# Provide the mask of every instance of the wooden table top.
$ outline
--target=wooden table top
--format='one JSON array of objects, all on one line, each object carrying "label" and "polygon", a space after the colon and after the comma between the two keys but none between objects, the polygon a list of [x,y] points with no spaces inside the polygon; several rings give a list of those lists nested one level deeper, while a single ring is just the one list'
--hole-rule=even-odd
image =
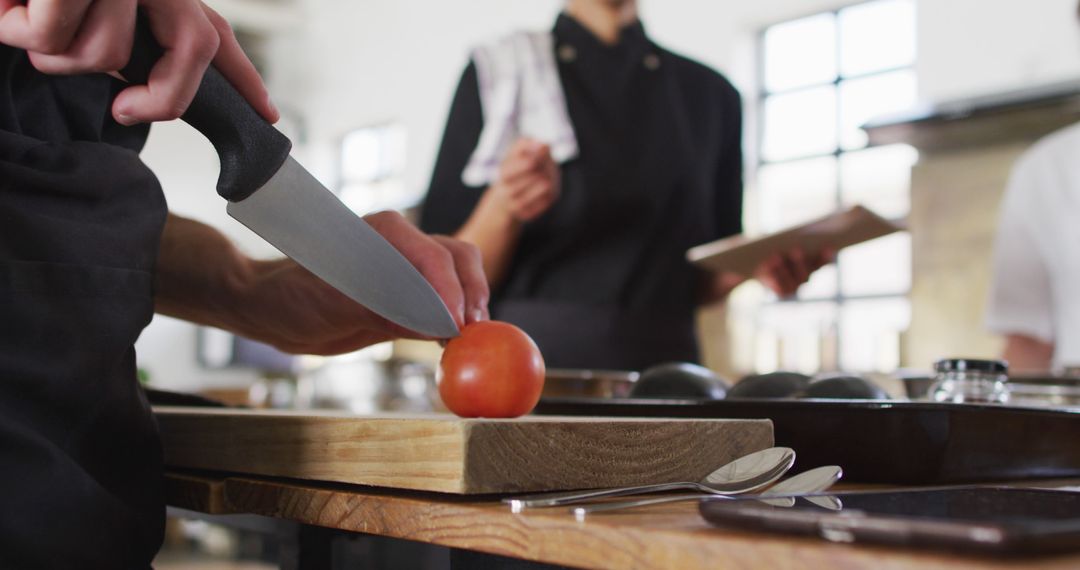
[{"label": "wooden table top", "polygon": [[1010,561],[982,557],[960,556],[940,551],[923,551],[874,546],[834,544],[819,539],[719,529],[709,526],[699,515],[695,504],[685,503],[652,506],[624,513],[594,515],[580,522],[564,511],[527,511],[516,515],[495,498],[467,497],[336,484],[327,484],[235,476],[223,477],[176,471],[167,473],[166,486],[168,505],[209,514],[255,514],[336,529],[380,535],[561,565],[601,569],[687,569],[833,568],[882,570],[908,568],[990,569],[995,568],[1060,569],[1080,567],[1080,554]]}]

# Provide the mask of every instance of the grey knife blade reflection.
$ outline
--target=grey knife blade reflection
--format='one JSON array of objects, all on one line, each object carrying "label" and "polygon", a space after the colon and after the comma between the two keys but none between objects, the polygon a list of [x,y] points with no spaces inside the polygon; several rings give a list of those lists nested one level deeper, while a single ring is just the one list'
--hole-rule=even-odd
[{"label": "grey knife blade reflection", "polygon": [[[445,305],[429,283],[400,253],[289,156],[293,144],[260,115],[218,70],[210,65],[182,119],[204,135],[212,143],[220,159],[217,193],[229,201],[228,213],[323,280],[373,312],[405,328],[437,339],[458,336],[458,329]],[[146,84],[153,65],[164,53],[141,9],[134,34],[132,53],[121,75],[133,84]]]},{"label": "grey knife blade reflection", "polygon": [[245,199],[227,204],[227,213],[265,239],[285,254],[338,290],[375,313],[405,328],[435,338],[451,338],[459,335],[458,327],[440,297],[419,271],[379,234],[344,204],[290,156],[264,185]]}]

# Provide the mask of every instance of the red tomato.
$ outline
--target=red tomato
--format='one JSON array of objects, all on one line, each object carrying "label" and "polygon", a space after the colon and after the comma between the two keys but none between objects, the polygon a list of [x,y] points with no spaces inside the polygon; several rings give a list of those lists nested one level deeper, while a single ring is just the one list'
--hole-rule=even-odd
[{"label": "red tomato", "polygon": [[544,361],[536,344],[525,332],[511,324],[497,321],[483,321],[470,324],[463,328],[460,335],[447,343],[440,362],[438,390],[444,403],[456,415],[464,417],[510,418],[523,415],[531,411],[539,400],[545,377]]}]

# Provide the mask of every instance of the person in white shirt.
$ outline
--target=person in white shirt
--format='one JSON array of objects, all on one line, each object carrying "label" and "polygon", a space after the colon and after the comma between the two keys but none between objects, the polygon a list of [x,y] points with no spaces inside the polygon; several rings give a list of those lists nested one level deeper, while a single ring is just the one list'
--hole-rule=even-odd
[{"label": "person in white shirt", "polygon": [[1000,222],[995,243],[993,279],[987,315],[987,328],[1007,337],[1003,356],[1014,371],[1056,371],[1080,365],[1080,122],[1050,134],[1034,145],[1015,165],[1001,206]]},{"label": "person in white shirt", "polygon": [[[1013,372],[1059,372],[1080,366],[1080,122],[1046,136],[1034,145],[1015,164],[1001,205],[999,226],[995,241],[993,278],[986,320],[987,329],[1005,336],[1006,342],[1003,354]],[[1080,18],[1079,2],[1076,15]]]}]

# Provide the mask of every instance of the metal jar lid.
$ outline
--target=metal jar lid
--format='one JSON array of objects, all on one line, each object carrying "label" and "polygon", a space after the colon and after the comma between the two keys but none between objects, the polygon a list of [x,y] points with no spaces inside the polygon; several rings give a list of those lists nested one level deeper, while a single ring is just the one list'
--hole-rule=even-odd
[{"label": "metal jar lid", "polygon": [[979,372],[986,373],[1003,374],[1008,372],[1008,362],[1001,360],[967,359],[963,358],[953,358],[951,359],[943,359],[936,362],[934,366],[935,371],[940,373],[945,372]]}]

